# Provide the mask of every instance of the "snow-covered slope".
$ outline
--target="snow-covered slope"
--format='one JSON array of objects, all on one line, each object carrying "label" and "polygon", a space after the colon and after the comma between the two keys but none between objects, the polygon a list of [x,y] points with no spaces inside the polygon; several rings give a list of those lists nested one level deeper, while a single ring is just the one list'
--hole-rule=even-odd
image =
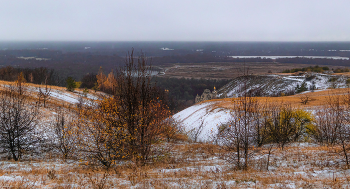
[{"label": "snow-covered slope", "polygon": [[[245,87],[246,91],[253,90],[261,93],[255,96],[277,96],[282,92],[286,93],[293,90],[293,92],[298,84],[300,86],[304,81],[309,88],[313,84],[317,90],[323,90],[329,88],[342,88],[346,87],[346,82],[347,78],[342,76],[337,76],[322,74],[312,74],[304,76],[280,76],[276,75],[258,76],[246,76],[237,78],[222,88],[218,91],[219,95],[227,94],[228,97],[239,96],[243,94]],[[225,109],[221,104],[224,102],[221,100],[216,100],[214,101],[206,101],[194,105],[174,115],[173,118],[182,125],[183,130],[187,133],[190,138],[195,141],[215,142],[216,137],[218,133],[218,129],[220,125],[225,124],[231,121],[232,114],[229,109]]]},{"label": "snow-covered slope", "polygon": [[[89,92],[84,94],[82,90],[81,89],[77,89],[73,92],[67,91],[66,88],[62,87],[52,86],[48,86],[48,91],[46,91],[45,86],[42,85],[28,84],[23,85],[28,93],[25,95],[30,95],[30,96],[38,98],[39,96],[39,92],[40,90],[45,93],[49,93],[49,101],[55,101],[60,103],[64,103],[75,104],[80,103],[79,99],[84,98],[82,99],[89,100],[95,100],[100,99],[102,95],[106,95],[106,94],[99,92],[94,92],[93,90],[89,90]],[[2,82],[4,83],[0,83],[0,90],[1,90],[8,87],[15,84],[13,83],[15,82]]]},{"label": "snow-covered slope", "polygon": [[[86,97],[84,95],[82,91],[80,91],[70,92],[64,89],[52,89],[50,93],[50,98],[55,99],[61,101],[67,102],[68,103],[75,104],[79,103],[79,98],[84,96],[86,99],[91,99],[95,100],[99,98],[94,94],[86,94]],[[37,92],[38,94],[39,90],[37,88],[33,88],[32,92]],[[45,89],[44,90],[45,92]]]},{"label": "snow-covered slope", "polygon": [[296,87],[304,82],[307,84],[307,88],[313,86],[317,89],[338,88],[342,88],[346,87],[346,77],[341,76],[337,76],[324,74],[313,73],[299,76],[268,75],[264,75],[256,76],[254,75],[244,76],[236,78],[222,88],[218,90],[219,97],[226,94],[228,98],[229,97],[240,96],[245,92],[252,91],[254,96],[280,96],[281,93],[288,94],[294,94]]},{"label": "snow-covered slope", "polygon": [[206,142],[214,140],[218,132],[218,126],[229,121],[231,116],[229,110],[223,108],[219,108],[216,104],[220,102],[205,102],[194,105],[174,115],[173,118],[181,124],[182,128],[188,135],[192,140]]}]

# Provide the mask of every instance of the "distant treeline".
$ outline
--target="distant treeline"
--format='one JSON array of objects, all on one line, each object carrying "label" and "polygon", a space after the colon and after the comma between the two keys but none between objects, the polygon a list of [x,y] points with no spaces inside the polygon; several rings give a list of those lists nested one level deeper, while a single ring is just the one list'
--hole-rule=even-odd
[{"label": "distant treeline", "polygon": [[294,64],[298,63],[299,64],[304,64],[325,65],[342,66],[346,66],[350,65],[350,60],[335,59],[317,58],[305,58],[301,57],[289,58],[279,58],[275,60],[271,59],[258,57],[254,58],[234,58],[227,56],[219,56],[208,53],[207,54],[203,53],[193,53],[195,54],[190,54],[182,56],[170,56],[158,57],[152,58],[152,64],[156,65],[160,65],[166,63],[195,63],[218,62],[270,62],[289,63]]},{"label": "distant treeline", "polygon": [[[205,89],[210,89],[211,91],[216,87],[217,89],[220,88],[229,82],[229,80],[215,80],[199,79],[173,78],[169,78],[153,77],[151,80],[152,85],[157,86],[162,93],[162,98],[167,101],[167,104],[172,111],[176,112],[190,106],[194,104],[194,100],[197,94],[201,95]],[[113,94],[114,90],[113,88],[117,85],[115,76],[115,72],[111,72],[106,76],[101,68],[97,74],[86,74],[81,80],[80,88],[87,88],[91,89],[98,90],[111,94]]]},{"label": "distant treeline", "polygon": [[[63,78],[70,76],[79,81],[86,73],[92,73],[97,71],[101,65],[108,73],[111,69],[115,69],[121,65],[124,65],[125,61],[125,57],[114,54],[106,54],[95,52],[72,52],[66,53],[56,50],[51,50],[34,49],[30,50],[0,50],[0,66],[9,66],[25,68],[32,68],[45,67],[49,69],[54,69]],[[228,57],[234,54],[219,54],[216,52],[195,52],[184,54],[185,52],[177,54],[162,56],[154,56],[149,58],[154,66],[163,65],[167,63],[195,63],[218,62],[272,62],[274,61],[282,63],[296,63],[320,65],[347,66],[350,65],[350,60],[340,60],[316,58],[312,59],[308,58],[282,58],[275,60],[263,58],[236,58]],[[239,54],[240,56],[252,54],[251,53]],[[324,57],[328,55],[325,51]],[[290,54],[282,54],[286,56]],[[307,54],[310,55],[317,55],[315,54]],[[333,54],[329,54],[334,56],[334,52]],[[345,56],[347,52],[343,55]]]},{"label": "distant treeline", "polygon": [[290,63],[307,64],[324,65],[342,66],[349,66],[350,64],[350,60],[333,59],[317,58],[305,58],[297,57],[295,58],[284,58],[276,59],[276,62],[283,63]]},{"label": "distant treeline", "polygon": [[9,81],[13,81],[17,80],[19,74],[22,72],[26,82],[28,82],[36,84],[44,84],[46,83],[50,85],[57,85],[59,86],[63,84],[62,81],[59,76],[53,69],[44,68],[44,67],[29,69],[31,68],[16,68],[9,66],[1,68],[0,69],[0,80]]},{"label": "distant treeline", "polygon": [[[96,72],[99,68],[101,66],[108,70],[115,69],[124,63],[125,59],[121,57],[117,56],[97,55],[93,55],[89,53],[63,53],[59,51],[39,50],[25,50],[21,51],[0,51],[0,66],[9,66],[23,68],[35,68],[44,67],[48,69],[53,69],[63,78],[67,78],[69,75],[79,81],[86,73]],[[24,58],[18,58],[20,57],[26,57]],[[46,59],[39,59],[44,58]]]},{"label": "distant treeline", "polygon": [[197,94],[200,95],[203,93],[204,89],[209,89],[212,91],[215,86],[217,90],[227,84],[230,80],[218,80],[196,79],[190,78],[192,79],[180,78],[159,78],[159,77],[152,80],[157,83],[155,84],[164,90],[168,91],[168,95],[171,100],[171,102],[176,104],[170,104],[172,105],[171,109],[176,110],[181,110],[194,104],[194,100]]},{"label": "distant treeline", "polygon": [[325,71],[329,70],[329,67],[327,67],[312,66],[308,67],[300,68],[289,69],[283,70],[282,73],[294,73],[300,71],[309,71],[314,72],[321,73]]},{"label": "distant treeline", "polygon": [[192,79],[182,78],[162,78],[158,77],[153,79],[155,83],[156,81],[156,85],[165,89],[168,90],[170,95],[175,97],[176,99],[187,100],[194,100],[197,94],[200,95],[203,93],[204,89],[210,89],[211,91],[216,87],[217,89],[220,88],[229,82],[229,80],[223,80],[201,79],[196,79],[190,78]]},{"label": "distant treeline", "polygon": [[62,51],[52,50],[33,49],[27,49],[23,50],[0,50],[0,56],[4,56],[23,57],[30,57],[47,58],[56,58],[62,56]]},{"label": "distant treeline", "polygon": [[[170,108],[175,111],[180,110],[193,104],[194,104],[194,100],[197,94],[200,95],[203,93],[204,89],[209,89],[212,91],[216,86],[217,90],[229,82],[229,80],[217,80],[176,78],[170,78],[152,77],[152,83],[160,88],[166,93],[169,103]],[[25,80],[30,83],[39,84],[44,84],[45,82],[50,85],[66,86],[66,81],[67,77],[59,75],[54,69],[50,69],[42,67],[38,68],[16,68],[9,66],[0,68],[0,80],[11,81],[17,80],[19,74],[22,72]],[[80,88],[84,88],[100,90],[108,93],[112,93],[112,90],[107,86],[111,85],[110,82],[114,74],[110,74],[107,76],[101,76],[106,81],[103,81],[104,87],[98,84],[97,74],[91,73],[87,73],[79,80],[74,80],[81,82]],[[101,74],[102,72],[98,73]]]},{"label": "distant treeline", "polygon": [[[308,72],[313,72],[322,73],[322,72],[330,70],[329,67],[310,66],[310,67],[299,68],[289,69],[283,70],[282,73],[294,73],[299,71]],[[338,73],[349,72],[350,70],[347,68],[338,68],[331,71],[335,72],[333,73]]]}]

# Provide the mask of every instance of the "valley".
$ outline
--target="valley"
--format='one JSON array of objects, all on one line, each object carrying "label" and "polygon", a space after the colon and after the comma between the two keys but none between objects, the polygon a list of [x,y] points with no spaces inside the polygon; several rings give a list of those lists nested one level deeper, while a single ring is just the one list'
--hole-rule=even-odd
[{"label": "valley", "polygon": [[[311,188],[329,187],[334,188],[345,188],[349,186],[350,174],[345,161],[341,146],[337,145],[328,145],[320,143],[310,136],[288,144],[282,149],[276,144],[265,144],[260,147],[250,146],[249,169],[245,170],[236,169],[235,163],[230,161],[231,151],[221,144],[217,137],[221,126],[232,121],[235,98],[225,98],[201,102],[178,113],[173,116],[177,123],[180,130],[187,137],[170,142],[162,142],[153,146],[162,149],[162,155],[155,156],[149,165],[138,167],[130,161],[122,161],[112,169],[107,170],[87,160],[61,159],[58,151],[51,151],[35,155],[24,156],[21,161],[7,161],[4,155],[0,165],[0,187],[59,188],[88,188],[92,187],[109,188],[254,188],[298,188],[302,187]],[[106,97],[103,93],[90,90],[83,97],[84,91],[78,89],[73,92],[67,91],[64,87],[50,86],[51,94],[46,107],[41,107],[43,113],[40,122],[40,129],[48,131],[46,140],[55,140],[51,122],[55,119],[60,107],[70,111],[68,117],[74,116],[78,106],[82,103],[88,105]],[[252,97],[257,101],[263,103],[289,103],[293,108],[305,110],[316,116],[316,112],[322,107],[328,104],[330,97],[349,95],[349,89],[344,85],[338,85],[344,88],[331,89],[327,84],[329,79],[325,79],[323,84],[318,82],[319,90],[307,91],[296,95],[275,97]],[[43,85],[28,84],[25,85],[33,101],[38,95],[39,88],[44,89]],[[10,82],[1,82],[1,90],[16,83]],[[310,99],[307,103],[303,104],[301,99],[306,96]],[[315,75],[319,77],[334,77],[330,75]]]},{"label": "valley", "polygon": [[228,189],[342,189],[350,188],[350,37],[349,13],[350,1],[255,0],[191,1],[180,0],[172,1],[141,1],[107,0],[103,1],[65,0],[60,1],[32,0],[28,1],[2,1],[0,9],[1,34],[0,39],[0,189]]},{"label": "valley", "polygon": [[[4,64],[0,70],[2,79],[8,81],[0,81],[0,125],[0,187],[25,188],[323,188],[346,188],[350,186],[349,158],[350,152],[350,100],[348,59],[302,58],[292,56],[281,56],[275,59],[246,56],[232,57],[232,52],[220,51],[224,56],[204,50],[170,55],[180,50],[164,47],[165,56],[151,57],[130,55],[125,59],[109,52],[103,55],[86,47],[83,52],[63,53],[59,51],[36,50],[28,51],[1,51],[0,62]],[[17,133],[18,141],[15,147],[8,145],[13,139],[7,137],[10,132]],[[336,56],[346,56],[347,51],[326,51]],[[25,132],[16,132],[19,122]],[[203,97],[195,99],[196,94],[200,95],[204,92]],[[303,55],[318,56],[309,52]],[[48,68],[37,68],[48,64]],[[120,70],[112,69],[120,65]],[[7,53],[14,54],[7,58]],[[147,64],[152,63],[152,70]]]},{"label": "valley", "polygon": [[[272,62],[207,62],[209,63],[204,62],[202,63],[192,63],[170,64],[166,64],[158,66],[157,67],[164,71],[164,74],[158,75],[160,77],[188,78],[192,78],[201,79],[199,78],[208,79],[230,79],[238,77],[244,75],[244,70],[250,74],[257,75],[280,74],[284,70],[300,67],[317,66],[314,64],[286,63]],[[320,66],[327,66],[332,69],[342,68],[346,66],[328,65],[317,65]]]}]

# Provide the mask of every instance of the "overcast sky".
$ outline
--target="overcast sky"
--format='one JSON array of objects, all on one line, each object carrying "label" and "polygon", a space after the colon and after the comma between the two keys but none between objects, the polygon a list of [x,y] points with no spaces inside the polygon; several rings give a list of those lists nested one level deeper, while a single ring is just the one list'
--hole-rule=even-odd
[{"label": "overcast sky", "polygon": [[62,41],[149,41],[350,41],[350,0],[216,0],[0,0],[0,40],[18,40],[43,41],[47,40]]}]

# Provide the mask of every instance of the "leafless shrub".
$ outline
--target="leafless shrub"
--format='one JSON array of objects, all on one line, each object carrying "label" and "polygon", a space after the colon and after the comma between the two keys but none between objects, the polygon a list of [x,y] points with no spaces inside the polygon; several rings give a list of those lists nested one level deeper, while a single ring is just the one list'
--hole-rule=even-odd
[{"label": "leafless shrub", "polygon": [[348,168],[350,167],[349,162],[349,157],[348,153],[350,149],[349,142],[350,144],[349,119],[349,115],[348,106],[349,108],[348,94],[346,95],[329,95],[327,99],[327,103],[320,109],[316,111],[316,115],[317,115],[315,120],[316,124],[315,133],[315,137],[319,142],[329,144],[340,144],[342,148],[342,152],[341,152],[344,156],[346,164]]},{"label": "leafless shrub", "polygon": [[269,110],[271,105],[272,104],[267,101],[263,102],[259,102],[259,104],[256,109],[256,115],[255,113],[256,120],[255,129],[255,135],[256,139],[255,140],[257,144],[258,147],[260,147],[264,144],[265,144],[269,136],[268,135],[267,123],[270,118],[270,112]]},{"label": "leafless shrub", "polygon": [[194,128],[190,130],[187,134],[188,135],[190,140],[193,142],[198,142],[198,138],[202,131],[205,125],[205,123],[203,117],[206,117],[204,116],[200,119],[199,123],[200,122],[199,126],[198,128]]},{"label": "leafless shrub", "polygon": [[48,170],[47,175],[50,180],[53,180],[57,178],[56,176],[56,172],[53,168],[52,170]]},{"label": "leafless shrub", "polygon": [[2,153],[6,153],[10,155],[12,159],[16,161],[22,158],[22,155],[29,152],[33,152],[39,147],[37,146],[41,140],[37,130],[37,125],[40,115],[38,103],[30,101],[26,95],[27,91],[19,76],[16,86],[9,85],[5,90],[1,92],[0,101],[0,145],[2,149]]},{"label": "leafless shrub", "polygon": [[241,169],[248,170],[248,159],[253,155],[251,149],[254,144],[255,140],[255,124],[257,124],[256,115],[258,107],[257,99],[248,96],[244,96],[233,100],[233,104],[231,121],[227,124],[220,126],[219,131],[219,142],[223,144],[230,153],[227,157],[229,161],[233,163],[237,169]]},{"label": "leafless shrub", "polygon": [[345,106],[342,105],[342,100],[340,95],[329,95],[327,98],[326,104],[322,107],[316,111],[316,120],[315,118],[316,126],[316,132],[315,136],[318,141],[324,143],[331,144],[335,144],[339,138],[342,130],[344,129],[346,123],[345,116]]},{"label": "leafless shrub", "polygon": [[172,142],[187,141],[188,139],[188,137],[183,130],[183,127],[181,123],[170,118],[167,120],[166,120],[167,122],[168,123],[163,126],[163,132],[162,132],[164,136],[167,141],[168,142]]},{"label": "leafless shrub", "polygon": [[73,133],[76,131],[74,127],[74,123],[72,119],[68,113],[66,113],[67,109],[64,109],[64,107],[58,107],[56,117],[54,123],[53,121],[53,126],[54,128],[57,141],[55,141],[55,145],[56,147],[62,155],[63,159],[65,160],[69,158],[72,158],[76,150],[76,143],[77,145],[76,135]]},{"label": "leafless shrub", "polygon": [[101,175],[97,174],[99,173],[91,174],[93,173],[88,173],[86,176],[86,177],[88,180],[89,184],[91,184],[92,188],[95,189],[101,189],[110,188],[111,186],[112,185],[108,182],[109,178],[109,174],[108,173],[104,173]]},{"label": "leafless shrub", "polygon": [[342,124],[344,124],[340,130],[339,138],[341,143],[343,154],[344,155],[346,164],[348,169],[350,168],[349,158],[350,144],[350,125],[349,127],[350,119],[350,115],[349,111],[350,103],[349,98],[350,100],[350,92],[349,90],[348,94],[342,96],[343,109],[342,116],[340,119],[345,123]]},{"label": "leafless shrub", "polygon": [[327,106],[323,106],[323,107],[317,110],[316,111],[315,118],[316,130],[315,137],[319,142],[329,144],[335,144],[338,138],[338,131],[339,131],[341,126],[342,126],[341,120],[336,116],[341,112],[335,112],[331,107]]},{"label": "leafless shrub", "polygon": [[45,108],[46,106],[46,102],[50,99],[51,93],[51,86],[49,89],[47,82],[47,77],[45,80],[45,87],[43,90],[40,86],[39,89],[38,96],[39,100],[39,104],[42,100]]},{"label": "leafless shrub", "polygon": [[305,105],[309,103],[311,100],[311,99],[308,94],[305,94],[300,97],[301,103]]},{"label": "leafless shrub", "polygon": [[77,107],[79,114],[80,112],[83,107],[85,102],[83,94],[79,94],[78,99],[78,103],[77,101],[76,106]]}]

